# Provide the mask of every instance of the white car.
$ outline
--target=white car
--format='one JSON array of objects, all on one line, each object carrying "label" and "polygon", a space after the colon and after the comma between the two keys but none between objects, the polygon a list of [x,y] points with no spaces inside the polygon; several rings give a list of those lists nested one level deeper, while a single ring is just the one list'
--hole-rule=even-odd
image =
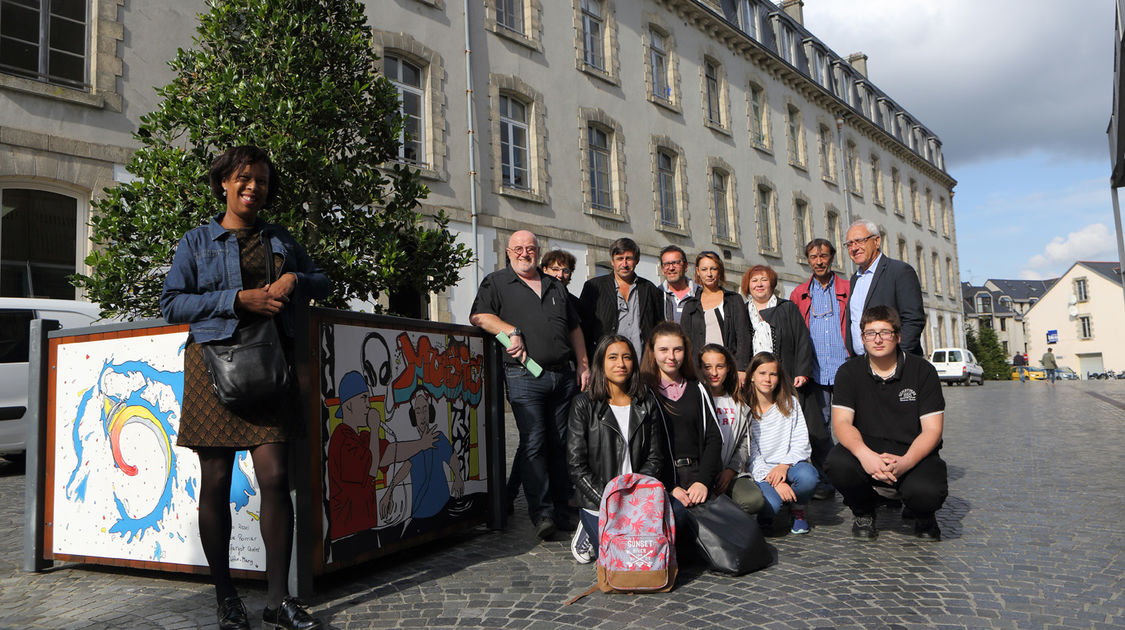
[{"label": "white car", "polygon": [[97,323],[109,323],[100,319],[98,304],[68,300],[0,297],[0,455],[20,457],[25,450],[28,426],[25,414],[28,404],[30,333],[30,322],[35,319],[50,319],[59,321],[63,328],[85,327]]},{"label": "white car", "polygon": [[942,348],[933,350],[930,361],[935,367],[942,382],[953,383],[970,384],[975,381],[979,385],[984,385],[983,370],[973,354],[964,348]]}]

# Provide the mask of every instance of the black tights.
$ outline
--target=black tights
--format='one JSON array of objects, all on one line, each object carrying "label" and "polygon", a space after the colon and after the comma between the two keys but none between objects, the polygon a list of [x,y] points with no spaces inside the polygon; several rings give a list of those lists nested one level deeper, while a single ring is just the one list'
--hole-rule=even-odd
[{"label": "black tights", "polygon": [[[260,528],[266,552],[267,606],[275,609],[288,594],[288,573],[292,546],[293,508],[290,500],[286,461],[286,447],[284,443],[269,443],[254,447],[250,451],[258,483],[261,501]],[[199,529],[201,541],[210,569],[218,601],[237,594],[231,578],[229,566],[229,553],[232,525],[230,507],[230,490],[236,450],[229,448],[200,448],[198,452],[201,470],[199,501]]]}]

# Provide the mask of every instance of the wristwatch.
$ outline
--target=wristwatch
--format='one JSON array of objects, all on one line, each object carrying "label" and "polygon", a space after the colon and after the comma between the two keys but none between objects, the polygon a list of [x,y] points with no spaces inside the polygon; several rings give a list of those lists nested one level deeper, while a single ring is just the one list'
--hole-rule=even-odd
[{"label": "wristwatch", "polygon": [[522,331],[517,326],[507,333],[507,334],[509,338],[515,336],[522,336]]}]

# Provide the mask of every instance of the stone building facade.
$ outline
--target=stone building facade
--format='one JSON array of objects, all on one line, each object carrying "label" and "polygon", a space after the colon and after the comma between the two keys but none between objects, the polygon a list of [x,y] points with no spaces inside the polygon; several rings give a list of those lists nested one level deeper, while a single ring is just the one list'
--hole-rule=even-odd
[{"label": "stone building facade", "polygon": [[[929,320],[923,342],[926,347],[963,344],[961,300],[952,199],[955,180],[945,171],[941,141],[868,77],[865,55],[839,56],[803,27],[803,2],[788,0],[780,6],[761,0],[469,0],[467,17],[460,3],[447,0],[394,0],[366,3],[383,70],[399,89],[413,134],[401,157],[419,167],[431,192],[426,208],[445,208],[461,238],[478,252],[478,266],[465,270],[462,283],[430,301],[431,318],[465,323],[477,280],[503,263],[503,249],[512,230],[535,230],[545,248],[564,248],[578,256],[574,290],[587,278],[607,271],[609,242],[628,235],[642,246],[641,275],[659,281],[656,253],[666,245],[721,252],[732,280],[754,264],[766,263],[778,270],[783,293],[809,276],[802,245],[815,235],[831,239],[840,251],[849,220],[866,217],[881,226],[884,253],[909,261],[919,271]],[[0,294],[51,285],[34,281],[36,269],[80,268],[86,252],[88,204],[104,187],[129,176],[124,170],[139,117],[156,106],[153,89],[171,78],[166,63],[189,40],[203,2],[88,0],[80,71],[57,77],[50,60],[0,60],[0,200],[18,214],[50,212],[74,219],[59,229],[55,246],[75,251],[73,261],[39,261],[33,252],[0,251],[4,266]],[[51,13],[44,29],[81,20]],[[842,250],[836,259],[841,274],[854,269]]]}]

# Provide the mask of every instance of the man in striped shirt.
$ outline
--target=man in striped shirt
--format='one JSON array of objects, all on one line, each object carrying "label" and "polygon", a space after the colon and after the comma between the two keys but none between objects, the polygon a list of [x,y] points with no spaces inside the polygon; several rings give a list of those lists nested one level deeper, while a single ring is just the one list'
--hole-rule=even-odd
[{"label": "man in striped shirt", "polygon": [[921,357],[903,351],[899,346],[902,325],[898,313],[891,307],[882,305],[865,309],[860,322],[861,335],[866,353],[848,360],[837,373],[833,397],[832,424],[838,443],[827,456],[826,471],[831,482],[842,495],[854,518],[852,532],[856,538],[871,539],[876,536],[875,510],[879,501],[878,488],[898,491],[904,504],[903,519],[914,518],[914,534],[921,539],[940,540],[941,533],[935,518],[948,493],[947,466],[938,455],[942,442],[944,403],[940,381],[933,365]]}]

